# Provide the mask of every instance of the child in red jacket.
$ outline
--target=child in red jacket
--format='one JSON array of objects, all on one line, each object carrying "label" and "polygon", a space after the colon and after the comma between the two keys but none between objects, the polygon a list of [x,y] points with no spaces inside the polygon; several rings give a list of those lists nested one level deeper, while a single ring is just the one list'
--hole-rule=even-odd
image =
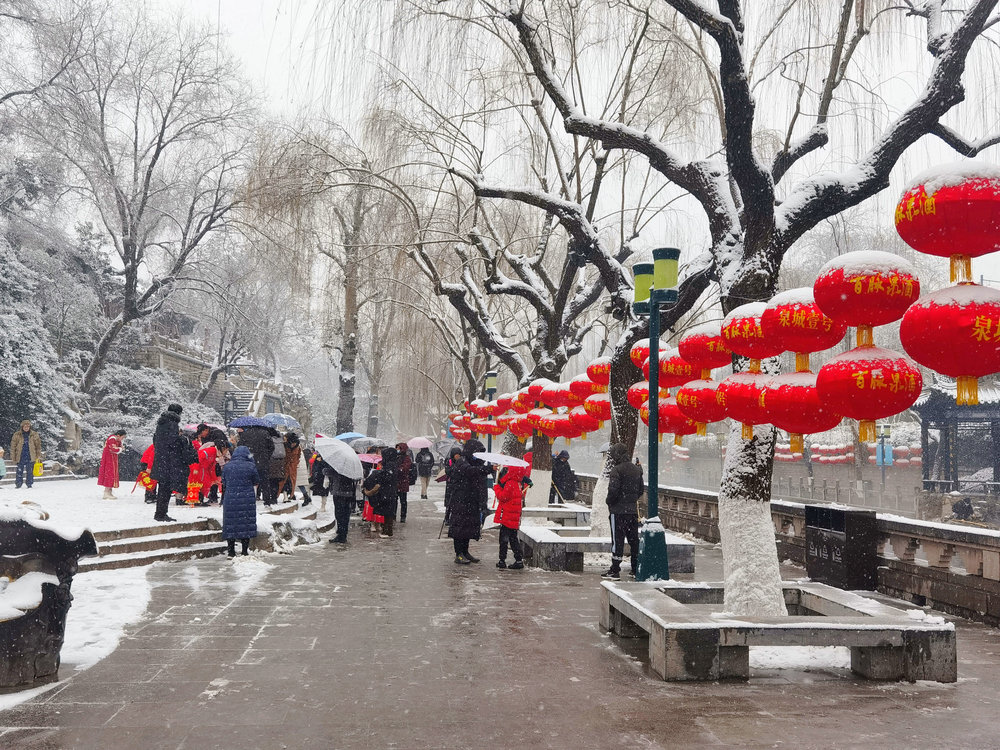
[{"label": "child in red jacket", "polygon": [[500,525],[499,548],[499,561],[496,566],[502,569],[507,568],[506,558],[509,545],[514,554],[514,563],[509,567],[516,570],[523,569],[522,548],[517,534],[520,523],[521,513],[526,487],[532,484],[527,475],[531,468],[505,467],[500,471],[494,491],[498,506],[493,520]]}]

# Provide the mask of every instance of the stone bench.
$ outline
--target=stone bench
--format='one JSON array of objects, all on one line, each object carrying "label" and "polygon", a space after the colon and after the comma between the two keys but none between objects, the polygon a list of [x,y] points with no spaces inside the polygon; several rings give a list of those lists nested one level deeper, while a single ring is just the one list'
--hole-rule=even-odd
[{"label": "stone bench", "polygon": [[851,649],[851,671],[867,679],[952,682],[957,681],[957,657],[954,625],[939,618],[916,619],[885,605],[855,594],[816,583],[784,583],[784,594],[790,616],[745,619],[721,617],[723,591],[722,584],[630,583],[603,581],[602,586],[601,627],[623,637],[648,636],[650,667],[666,681],[749,679],[749,647],[753,646],[845,646]]},{"label": "stone bench", "polygon": [[540,506],[527,506],[522,509],[522,519],[542,519],[568,527],[580,527],[589,525],[591,509],[587,506],[572,503],[552,504]]},{"label": "stone bench", "polygon": [[[518,532],[524,551],[524,560],[526,565],[547,570],[582,572],[585,553],[610,553],[612,541],[611,537],[590,537],[590,526],[561,527],[522,525]],[[689,540],[667,533],[666,538],[670,573],[693,573],[695,569],[694,556],[695,544]],[[626,555],[630,552],[626,543]]]}]

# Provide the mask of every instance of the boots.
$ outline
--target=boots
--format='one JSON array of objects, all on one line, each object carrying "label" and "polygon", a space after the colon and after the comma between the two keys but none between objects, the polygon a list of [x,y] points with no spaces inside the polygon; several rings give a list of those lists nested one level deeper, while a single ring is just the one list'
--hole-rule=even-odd
[{"label": "boots", "polygon": [[389,538],[393,536],[393,529],[394,519],[390,516],[386,516],[381,528],[380,537],[383,538]]},{"label": "boots", "polygon": [[104,489],[103,499],[107,500],[112,499],[116,499],[112,492],[112,488],[106,486]]},{"label": "boots", "polygon": [[244,538],[246,539],[241,539],[242,553],[241,551],[242,556],[248,556],[248,552],[250,540],[249,538]]},{"label": "boots", "polygon": [[236,556],[235,547],[235,540],[230,538],[227,542],[227,554],[229,558],[233,558]]}]

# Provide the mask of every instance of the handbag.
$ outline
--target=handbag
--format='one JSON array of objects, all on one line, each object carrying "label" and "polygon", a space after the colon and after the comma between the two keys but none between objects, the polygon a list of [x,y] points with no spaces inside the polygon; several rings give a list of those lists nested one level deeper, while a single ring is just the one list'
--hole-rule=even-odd
[{"label": "handbag", "polygon": [[43,475],[43,464],[41,460],[38,460],[34,463],[32,472],[34,477],[39,477]]}]

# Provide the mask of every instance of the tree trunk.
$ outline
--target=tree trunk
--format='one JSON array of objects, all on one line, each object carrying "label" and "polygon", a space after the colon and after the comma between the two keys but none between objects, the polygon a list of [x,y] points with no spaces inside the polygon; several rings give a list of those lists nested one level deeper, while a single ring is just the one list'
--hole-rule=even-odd
[{"label": "tree trunk", "polygon": [[377,393],[372,393],[369,397],[369,404],[366,431],[367,437],[376,437],[379,423],[379,398]]},{"label": "tree trunk", "polygon": [[118,336],[128,322],[122,315],[113,320],[98,343],[93,356],[79,384],[79,390],[87,395],[93,387],[99,374],[104,366],[111,347]]}]

